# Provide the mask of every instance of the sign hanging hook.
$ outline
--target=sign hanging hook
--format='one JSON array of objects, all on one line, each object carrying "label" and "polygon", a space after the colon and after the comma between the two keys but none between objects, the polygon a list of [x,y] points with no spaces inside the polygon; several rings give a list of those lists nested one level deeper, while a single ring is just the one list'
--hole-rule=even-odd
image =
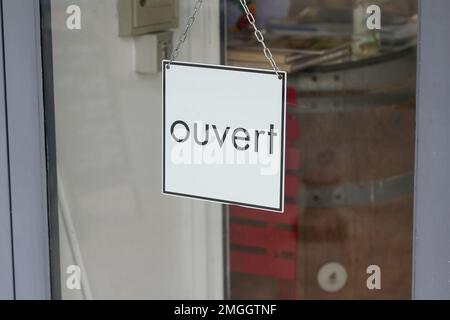
[{"label": "sign hanging hook", "polygon": [[[257,28],[256,24],[256,20],[254,16],[251,12],[245,0],[240,0],[241,5],[245,12],[248,21],[252,26],[254,30],[254,34],[257,40],[263,47],[263,52],[279,79],[283,79],[279,68],[277,65],[269,48],[266,46],[264,37],[261,31]],[[189,18],[186,27],[184,31],[180,36],[177,44],[175,48],[173,49],[170,60],[166,67],[168,70],[175,59],[178,57],[180,51],[183,44],[186,40],[189,32],[196,19],[204,0],[197,0],[195,5],[193,14]]]}]

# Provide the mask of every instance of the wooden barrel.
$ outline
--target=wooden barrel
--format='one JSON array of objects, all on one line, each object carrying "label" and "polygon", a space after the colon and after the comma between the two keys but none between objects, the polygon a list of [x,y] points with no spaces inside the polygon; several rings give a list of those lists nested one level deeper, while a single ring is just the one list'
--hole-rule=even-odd
[{"label": "wooden barrel", "polygon": [[[295,299],[347,299],[384,298],[407,299],[411,298],[413,209],[413,193],[415,126],[415,54],[410,54],[367,65],[359,65],[356,70],[317,70],[291,76],[291,84],[298,89],[298,106],[289,110],[300,126],[301,138],[293,144],[300,151],[299,169],[287,172],[288,176],[296,175],[300,185],[296,198],[289,194],[285,201],[297,207],[295,269]],[[234,272],[231,277],[231,288],[232,298],[281,298],[279,281],[271,277]],[[370,290],[367,286],[367,268],[372,265],[380,266],[381,273],[381,290]],[[355,73],[367,75],[360,83],[349,81],[347,77],[353,79]],[[341,288],[338,283],[342,280],[342,270],[332,271],[336,264],[344,268],[346,275]],[[314,79],[302,89],[302,79]],[[331,271],[318,276],[321,269],[326,270],[329,265]],[[392,70],[393,66],[402,66],[397,69],[402,75]],[[321,83],[321,78],[335,83]]]}]

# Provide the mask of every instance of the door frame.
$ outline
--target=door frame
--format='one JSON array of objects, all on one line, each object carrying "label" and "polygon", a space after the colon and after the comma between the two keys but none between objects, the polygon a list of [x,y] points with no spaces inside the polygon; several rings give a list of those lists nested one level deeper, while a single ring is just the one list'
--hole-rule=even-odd
[{"label": "door frame", "polygon": [[[0,222],[0,280],[8,285],[0,286],[0,297],[23,299],[58,299],[60,295],[58,232],[48,232],[58,229],[56,173],[56,152],[52,84],[52,78],[47,76],[43,83],[42,69],[51,68],[52,56],[41,56],[42,46],[51,46],[50,11],[50,0],[1,0],[0,26],[1,30],[0,53],[0,71],[4,73],[0,83]],[[450,253],[448,249],[450,238],[449,192],[450,188],[450,147],[447,140],[450,135],[450,110],[447,106],[450,99],[450,90],[444,89],[450,70],[450,65],[442,63],[444,57],[450,56],[450,45],[439,38],[438,32],[450,28],[450,22],[447,17],[450,7],[448,0],[436,0],[431,3],[427,1],[419,1],[419,25],[417,99],[416,159],[414,205],[414,251],[412,264],[413,270],[413,298],[420,299],[435,298],[450,299]]]},{"label": "door frame", "polygon": [[450,11],[450,1],[446,0],[424,1],[419,1],[418,66],[417,75],[416,149],[415,184],[414,194],[413,293],[413,299],[450,299],[450,216],[449,212],[450,204],[450,146],[449,140],[450,134],[450,91],[448,87],[450,71],[450,65],[447,60],[450,55],[450,45],[448,41],[443,41],[442,33],[450,29],[450,21],[447,16]]},{"label": "door frame", "polygon": [[[54,121],[52,108],[43,106],[52,106],[50,102],[52,97],[46,89],[48,83],[43,83],[42,70],[49,62],[49,57],[41,57],[41,41],[49,41],[41,36],[40,2],[36,0],[1,0],[3,83],[0,93],[3,97],[0,112],[4,119],[0,119],[0,148],[7,149],[7,165],[4,158],[0,158],[0,193],[3,201],[5,192],[5,168],[7,168],[8,182],[7,213],[1,208],[1,222],[10,225],[10,265],[13,269],[9,272],[12,285],[12,299],[43,299],[58,298],[59,278],[59,267],[52,268],[51,261],[57,260],[58,250],[57,236],[50,238],[49,229],[57,228],[56,193],[56,169],[54,135]],[[45,9],[49,4],[44,1],[41,8]],[[3,267],[1,273],[1,277],[5,276]],[[1,258],[5,255],[2,249]]]},{"label": "door frame", "polygon": [[[9,172],[8,132],[7,113],[5,91],[5,79],[3,75],[0,78],[0,284],[0,299],[11,299],[15,298],[14,280],[13,252],[11,233],[10,183]],[[3,36],[2,4],[0,2],[0,73],[4,75]]]}]

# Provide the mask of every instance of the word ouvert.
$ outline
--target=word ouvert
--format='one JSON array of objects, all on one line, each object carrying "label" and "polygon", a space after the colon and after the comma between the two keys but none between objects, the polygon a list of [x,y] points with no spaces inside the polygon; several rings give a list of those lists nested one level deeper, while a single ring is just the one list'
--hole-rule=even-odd
[{"label": "word ouvert", "polygon": [[[202,124],[195,122],[193,125],[193,139],[195,143],[201,146],[205,146],[212,141],[211,136],[215,137],[220,148],[222,148],[229,136],[235,149],[240,151],[253,150],[258,153],[260,149],[260,143],[264,140],[268,141],[269,147],[269,154],[273,154],[274,144],[274,138],[279,135],[274,129],[274,125],[270,123],[268,130],[264,130],[239,128],[232,128],[228,126],[220,130],[219,130],[215,124]],[[191,127],[185,122],[177,119],[171,126],[170,130],[172,138],[178,143],[183,143],[191,139]],[[199,126],[202,126],[202,134],[199,134]]]}]

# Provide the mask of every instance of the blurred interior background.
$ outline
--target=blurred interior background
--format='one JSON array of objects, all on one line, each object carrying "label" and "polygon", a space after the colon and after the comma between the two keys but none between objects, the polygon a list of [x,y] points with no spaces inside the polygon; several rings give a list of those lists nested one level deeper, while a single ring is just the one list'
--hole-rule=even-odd
[{"label": "blurred interior background", "polygon": [[[412,0],[385,1],[345,0],[292,0],[274,1],[257,0],[249,2],[258,25],[264,29],[267,42],[279,67],[289,72],[287,136],[286,214],[278,217],[231,206],[229,224],[230,236],[231,298],[338,299],[393,298],[408,299],[411,294],[412,224],[412,200],[414,161],[417,2]],[[239,1],[227,1],[227,64],[269,69],[270,65],[262,54]],[[378,265],[383,273],[382,290],[368,290],[366,283],[369,265]],[[380,8],[381,30],[368,30],[366,8],[375,4]]]},{"label": "blurred interior background", "polygon": [[[125,298],[148,299],[386,299],[411,297],[416,68],[417,0],[259,0],[247,1],[280,69],[289,72],[286,171],[286,212],[282,215],[237,207],[161,196],[161,74],[136,71],[136,53],[143,36],[119,36],[117,0],[52,0],[52,39],[53,71],[54,80],[59,194],[61,280],[63,299],[114,299]],[[211,0],[205,1],[178,60],[271,69],[237,0]],[[66,29],[66,7],[71,4],[79,5],[83,13],[83,28],[75,33]],[[181,33],[196,1],[179,1],[178,27],[172,28],[174,42]],[[78,291],[65,288],[66,270],[73,263],[82,268],[82,289]],[[367,267],[378,265],[382,273],[382,290],[367,289]],[[368,30],[366,7],[377,4],[381,10],[381,30]]]}]

